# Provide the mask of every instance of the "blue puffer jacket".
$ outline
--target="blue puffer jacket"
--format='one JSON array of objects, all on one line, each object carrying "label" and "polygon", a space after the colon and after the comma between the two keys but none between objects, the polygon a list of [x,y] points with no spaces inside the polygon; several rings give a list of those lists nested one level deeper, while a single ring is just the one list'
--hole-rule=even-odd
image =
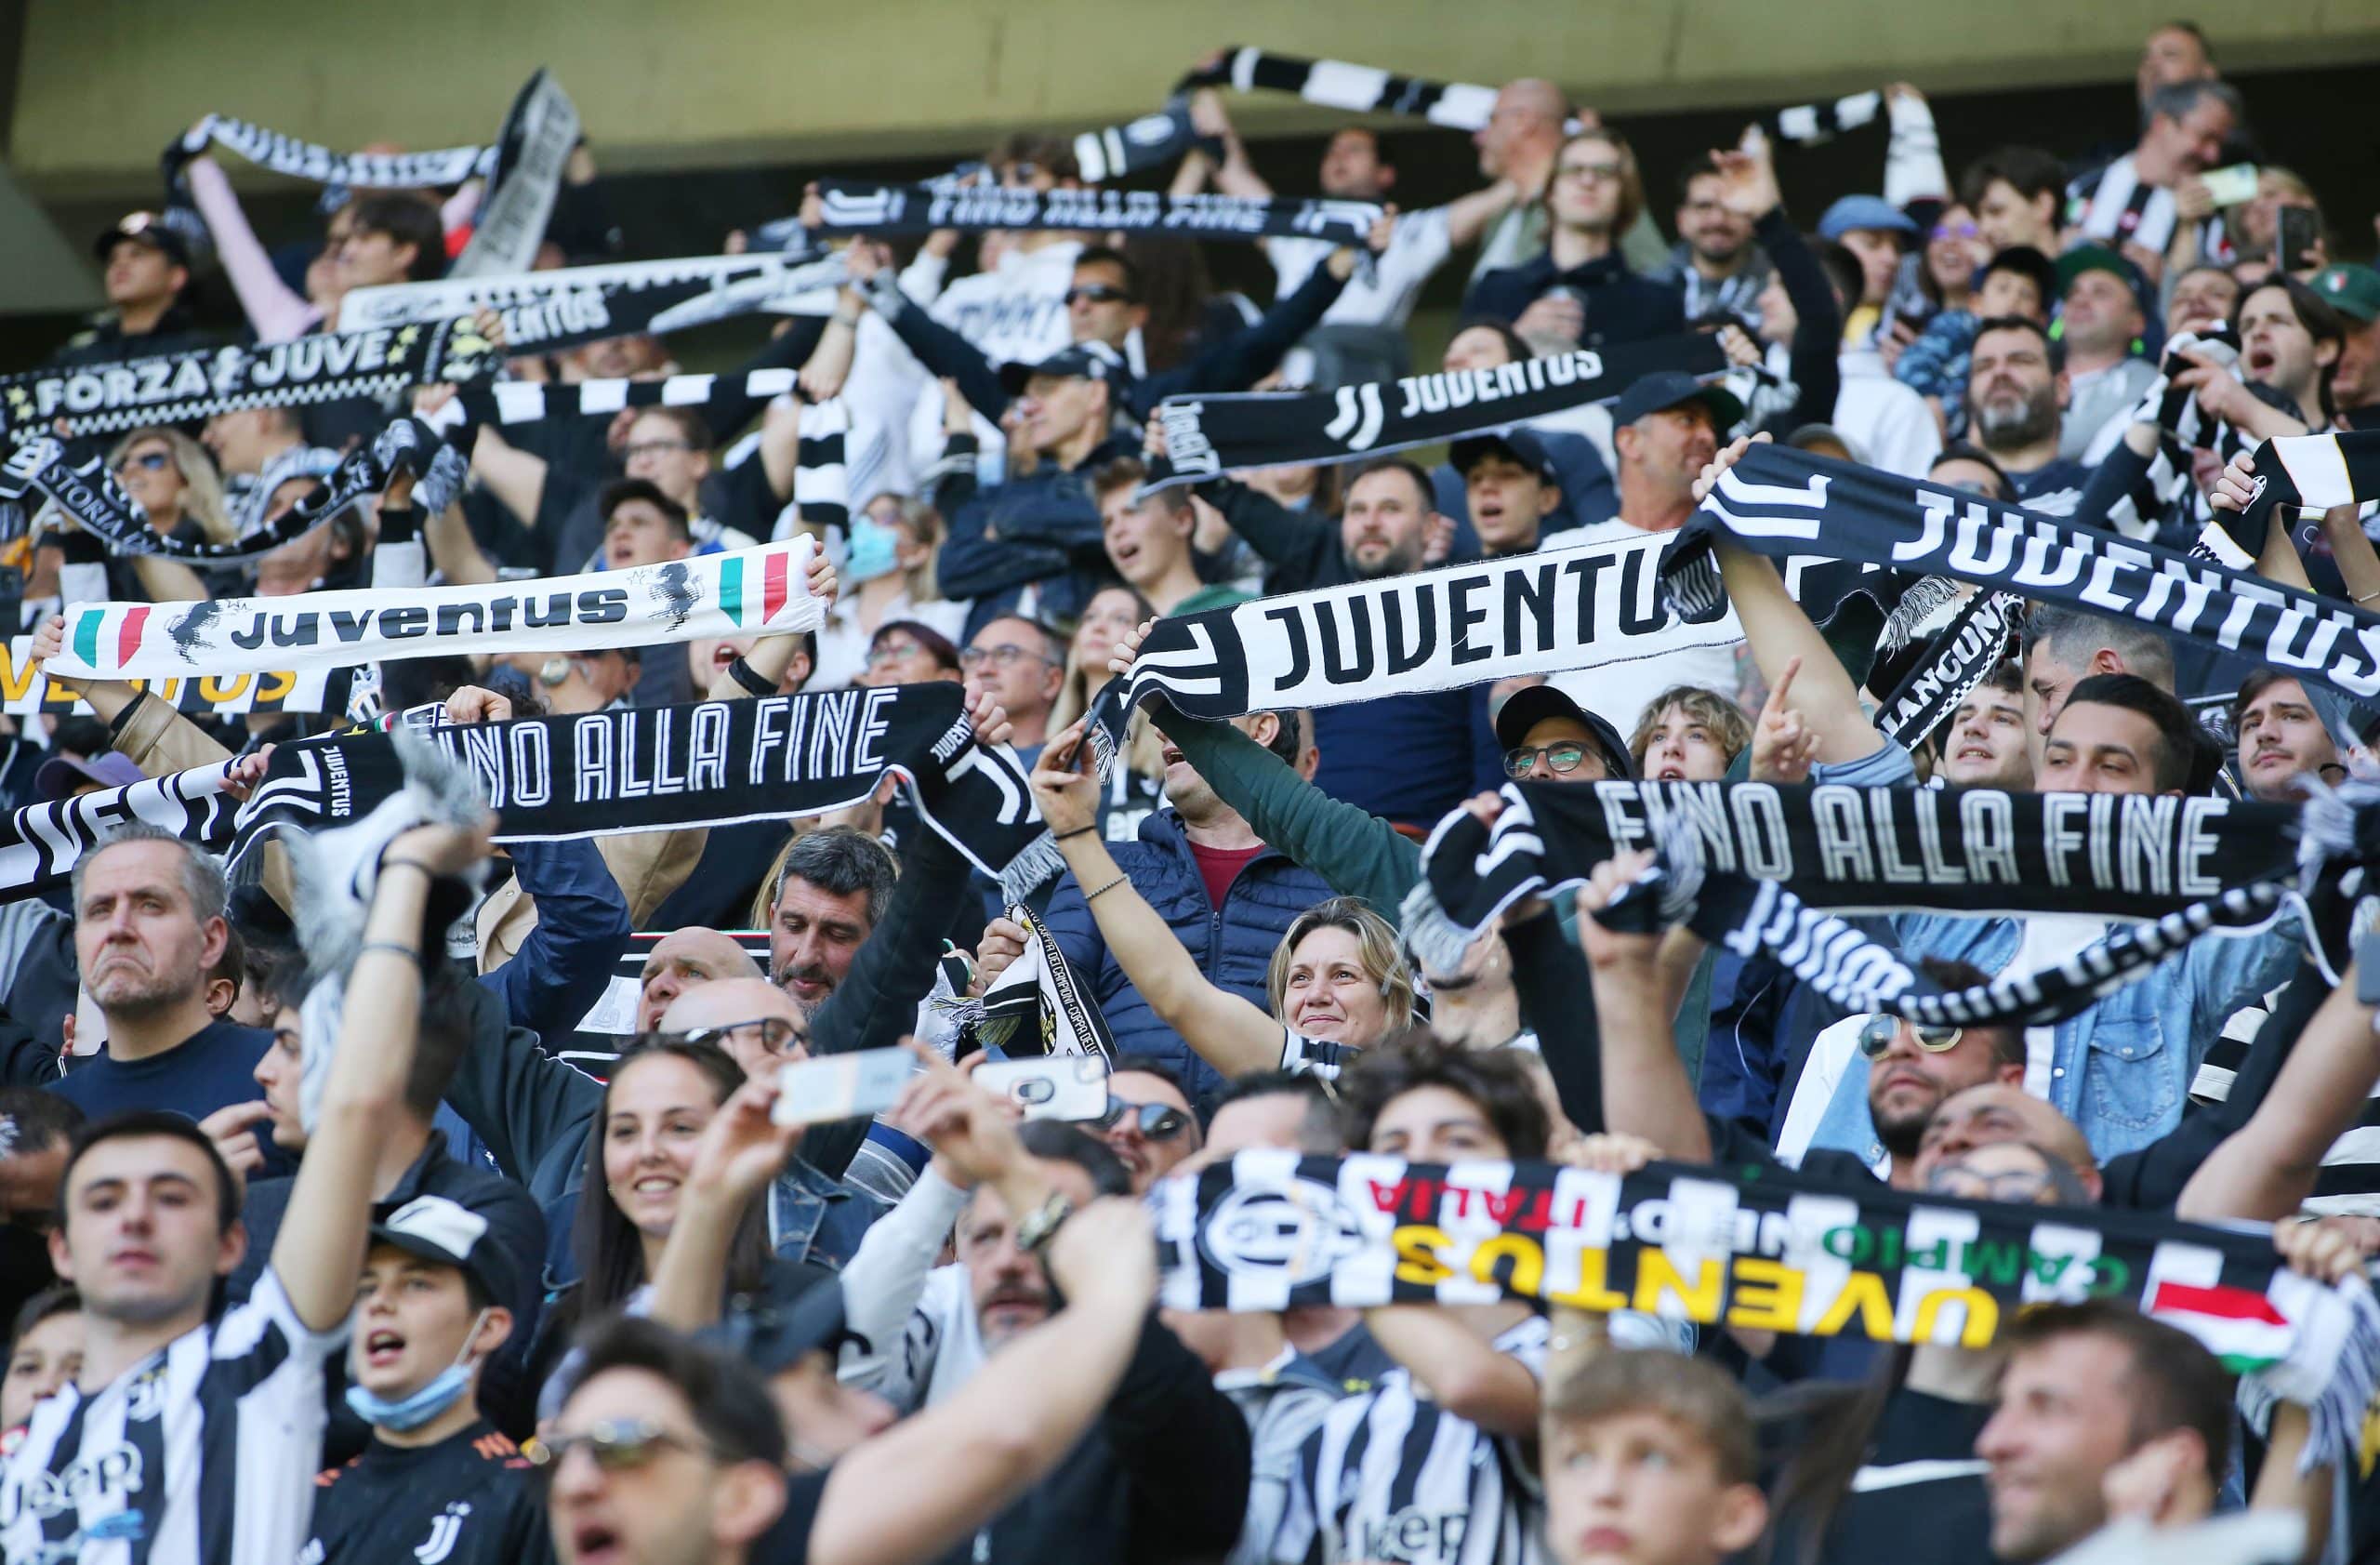
[{"label": "blue puffer jacket", "polygon": [[[1211,903],[1177,812],[1168,806],[1143,820],[1138,841],[1109,844],[1118,868],[1190,950],[1208,979],[1265,1008],[1267,969],[1278,942],[1300,913],[1334,894],[1320,876],[1271,849],[1246,863],[1228,889],[1220,910]],[[1069,872],[1057,883],[1044,921],[1078,976],[1091,985],[1120,1053],[1149,1053],[1176,1065],[1202,1099],[1218,1091],[1223,1079],[1151,1011],[1110,955],[1078,884]]]}]

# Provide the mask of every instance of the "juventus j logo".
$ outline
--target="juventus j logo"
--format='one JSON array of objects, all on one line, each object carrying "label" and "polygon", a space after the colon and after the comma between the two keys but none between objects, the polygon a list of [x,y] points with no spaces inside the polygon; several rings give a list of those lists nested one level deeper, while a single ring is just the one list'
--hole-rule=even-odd
[{"label": "juventus j logo", "polygon": [[422,1565],[438,1565],[451,1555],[459,1538],[463,1524],[471,1511],[468,1502],[454,1502],[433,1521],[429,1537],[412,1552]]},{"label": "juventus j logo", "polygon": [[1325,433],[1352,451],[1367,450],[1379,437],[1385,418],[1380,387],[1376,382],[1337,388],[1337,414],[1326,427]]}]

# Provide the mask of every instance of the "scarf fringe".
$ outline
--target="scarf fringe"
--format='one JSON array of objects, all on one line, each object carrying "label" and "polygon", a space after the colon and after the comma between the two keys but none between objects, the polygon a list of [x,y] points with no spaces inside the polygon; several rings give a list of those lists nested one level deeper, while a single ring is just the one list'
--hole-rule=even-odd
[{"label": "scarf fringe", "polygon": [[1025,902],[1044,884],[1055,880],[1065,871],[1065,863],[1051,833],[1045,829],[1017,855],[1000,872],[998,878],[1003,900],[1012,905]]}]

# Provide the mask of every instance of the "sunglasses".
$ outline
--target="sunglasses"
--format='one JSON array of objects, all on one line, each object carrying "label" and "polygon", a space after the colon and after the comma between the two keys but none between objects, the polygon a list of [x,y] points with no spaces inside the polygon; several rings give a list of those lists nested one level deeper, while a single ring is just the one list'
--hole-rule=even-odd
[{"label": "sunglasses", "polygon": [[1125,290],[1109,285],[1096,284],[1085,284],[1073,286],[1064,296],[1064,304],[1071,306],[1079,301],[1091,303],[1130,302],[1130,297]]},{"label": "sunglasses", "polygon": [[115,471],[120,472],[129,471],[136,467],[150,471],[164,471],[172,464],[172,458],[168,454],[161,452],[147,452],[126,456],[117,462]]},{"label": "sunglasses", "polygon": [[[1861,1028],[1858,1040],[1862,1054],[1871,1060],[1881,1058],[1890,1048],[1900,1025],[1898,1019],[1891,1016],[1871,1016]],[[1957,1045],[1963,1036],[1964,1028],[1921,1024],[1910,1024],[1918,1046],[1924,1052],[1936,1054],[1945,1053]]]},{"label": "sunglasses", "polygon": [[1110,1096],[1098,1122],[1103,1130],[1112,1130],[1131,1116],[1140,1136],[1151,1141],[1169,1141],[1180,1135],[1189,1127],[1190,1118],[1181,1111],[1160,1104],[1137,1104]]},{"label": "sunglasses", "polygon": [[768,1054],[781,1054],[798,1039],[799,1034],[793,1023],[783,1016],[753,1019],[693,1029],[684,1035],[688,1042],[709,1043],[726,1049],[734,1041],[756,1042]]},{"label": "sunglasses", "polygon": [[1973,222],[1954,225],[1944,224],[1935,226],[1930,232],[1930,239],[1936,241],[1950,239],[1968,240],[1979,237],[1979,228]]},{"label": "sunglasses", "polygon": [[584,1448],[599,1468],[606,1472],[630,1471],[648,1465],[666,1450],[703,1453],[707,1450],[701,1442],[671,1433],[652,1421],[634,1418],[599,1421],[582,1433],[540,1437],[522,1449],[537,1476],[549,1480],[573,1451]]},{"label": "sunglasses", "polygon": [[1516,779],[1524,779],[1529,775],[1539,758],[1542,757],[1548,767],[1558,776],[1566,776],[1577,770],[1593,752],[1586,745],[1574,741],[1562,741],[1540,747],[1517,747],[1508,751],[1504,758],[1504,768],[1508,776]]}]

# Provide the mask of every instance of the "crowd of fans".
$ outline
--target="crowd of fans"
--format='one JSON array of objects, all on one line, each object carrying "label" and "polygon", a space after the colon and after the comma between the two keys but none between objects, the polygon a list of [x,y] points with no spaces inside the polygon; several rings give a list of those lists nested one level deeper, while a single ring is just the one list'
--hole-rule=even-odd
[{"label": "crowd of fans", "polygon": [[[462,724],[853,686],[959,683],[981,742],[1013,746],[1066,867],[1031,906],[1113,1037],[1102,1110],[1025,1121],[972,1074],[1005,1051],[919,1008],[955,950],[963,999],[1038,949],[1038,936],[892,788],[839,816],[490,846],[493,823],[418,826],[381,855],[342,1007],[319,1014],[282,886],[230,882],[208,852],[152,827],[117,829],[57,893],[0,906],[0,1200],[11,1300],[0,1549],[12,1563],[134,1562],[1196,1561],[2033,1561],[2111,1542],[2186,1558],[2366,1558],[2380,1549],[2373,1456],[2301,1475],[2302,1408],[2243,1430],[2225,1369],[2197,1341],[2118,1302],[2043,1304],[1978,1349],[1792,1336],[1506,1303],[1231,1313],[1158,1309],[1152,1187],[1253,1148],[1639,1169],[1650,1160],[1794,1169],[1839,1186],[2270,1223],[2288,1265],[2330,1281],[2380,1251],[2372,1006],[2323,982],[2292,930],[2206,939],[2056,1025],[1938,1028],[1837,1012],[1777,964],[1597,921],[1635,860],[1606,863],[1573,908],[1526,903],[1451,972],[1421,969],[1396,925],[1431,828],[1459,810],[1493,820],[1504,781],[1757,780],[2292,799],[2365,763],[2364,736],[2291,673],[2208,689],[2198,650],[2137,624],[2042,605],[2003,663],[1913,750],[1871,721],[1901,648],[1840,644],[1761,559],[1722,546],[1733,641],[1588,671],[1206,722],[1152,704],[1101,777],[1083,724],[1156,619],[1429,567],[1673,532],[1756,436],[2103,527],[2126,486],[2094,480],[2168,434],[2138,409],[2159,374],[2245,441],[2380,425],[2380,280],[2303,179],[2257,159],[2241,99],[2196,28],[2172,22],[2145,42],[2134,136],[2095,158],[2018,144],[1938,150],[1922,96],[1888,88],[1878,192],[1791,212],[1773,137],[1659,170],[1549,81],[1510,81],[1477,135],[1478,188],[1375,225],[1368,252],[1276,237],[1272,303],[1209,292],[1188,242],[1055,231],[852,239],[832,313],[750,325],[760,364],[800,367],[802,396],[483,429],[454,509],[417,520],[434,570],[454,583],[625,569],[812,532],[834,603],[816,634],[381,665],[382,701]],[[472,219],[474,188],[330,202],[324,235],[273,250],[250,231],[225,169],[200,154],[184,170],[206,238],[139,213],[98,236],[110,310],[54,361],[92,365],[226,340],[187,301],[218,264],[258,343],[336,329],[351,289],[438,276]],[[1650,375],[1620,396],[1421,454],[1241,472],[1146,492],[1168,395],[1336,386],[1674,337],[1722,332],[1739,378]],[[221,543],[293,505],[404,403],[253,407],[106,440],[104,459],[160,535]],[[15,719],[15,805],[223,763],[237,791],[332,715],[192,716],[127,683],[89,683],[82,715]],[[156,602],[364,586],[382,524],[365,505],[243,567],[127,553],[106,564],[112,598]],[[1898,948],[1948,984],[2080,948],[2100,920],[1900,916]],[[900,1100],[868,1121],[774,1114],[787,1063],[897,1043],[916,1056]],[[2358,604],[2380,594],[2380,559],[2354,506],[2273,529],[2259,571]],[[52,511],[12,548],[33,657],[59,653],[60,570],[86,540]],[[812,405],[849,410],[848,517],[805,514],[790,458]],[[1173,190],[1271,194],[1209,86]],[[675,372],[668,342],[641,335],[511,362],[510,376],[566,383]],[[1391,133],[1348,125],[1300,195],[1397,201]],[[539,265],[608,259],[601,181],[582,147]],[[1070,139],[1018,136],[990,150],[984,177],[1037,191],[1081,183]],[[1408,325],[1423,285],[1449,264],[1472,269],[1442,366],[1416,365]],[[2306,1519],[2281,1555],[2157,1540],[2241,1509]],[[2226,457],[2204,449],[2180,500],[2133,536],[2195,537]],[[642,954],[626,1037],[587,1025],[631,951]],[[491,882],[447,938],[463,880]]]}]

